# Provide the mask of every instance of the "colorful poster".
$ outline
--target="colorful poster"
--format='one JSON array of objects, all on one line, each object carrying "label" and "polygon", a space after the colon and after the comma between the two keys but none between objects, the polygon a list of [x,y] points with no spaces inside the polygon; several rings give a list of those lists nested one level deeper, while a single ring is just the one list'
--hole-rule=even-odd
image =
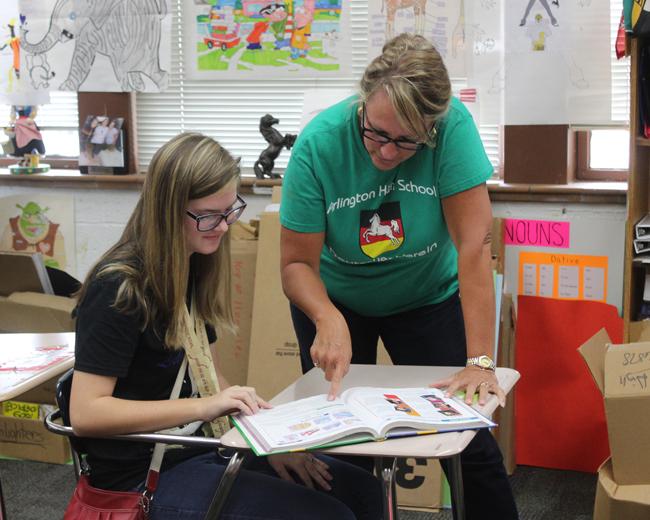
[{"label": "colorful poster", "polygon": [[521,219],[504,219],[504,243],[507,245],[514,245],[531,246],[555,248],[570,248],[570,223],[567,221],[552,221]]},{"label": "colorful poster", "polygon": [[521,251],[519,255],[519,295],[536,296],[541,296],[549,298],[573,300],[589,300],[607,302],[607,293],[608,257],[604,256],[576,255],[557,253],[547,253],[525,252]]},{"label": "colorful poster", "polygon": [[45,265],[63,270],[75,276],[76,270],[75,253],[74,200],[72,195],[49,195],[33,194],[31,195],[18,195],[0,198],[0,250],[24,252],[40,252],[43,256]]},{"label": "colorful poster", "polygon": [[37,90],[158,92],[167,88],[171,59],[171,16],[169,0],[111,0],[95,1],[57,0],[19,0],[20,18],[20,68],[31,87]]},{"label": "colorful poster", "polygon": [[451,76],[466,76],[466,63],[467,31],[465,15],[464,0],[443,0],[432,2],[425,0],[383,0],[368,3],[368,61],[380,54],[384,43],[395,35],[405,32],[421,34],[432,42],[440,53]]},{"label": "colorful poster", "polygon": [[351,45],[348,24],[347,0],[184,0],[184,35],[187,77],[194,79],[312,77],[336,77],[349,74],[351,69],[350,58]]}]

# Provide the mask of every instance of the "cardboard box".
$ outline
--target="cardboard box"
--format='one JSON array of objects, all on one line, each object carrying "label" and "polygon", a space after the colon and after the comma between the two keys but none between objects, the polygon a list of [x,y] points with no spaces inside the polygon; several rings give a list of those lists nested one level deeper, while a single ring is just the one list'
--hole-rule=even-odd
[{"label": "cardboard box", "polygon": [[[515,388],[507,396],[505,408],[497,408],[492,419],[499,425],[492,432],[498,444],[503,456],[505,469],[508,475],[512,475],[516,468],[515,445],[515,419],[514,415],[515,407]],[[504,293],[502,299],[500,324],[499,345],[497,365],[500,367],[515,368],[515,328],[513,300],[512,295]]]},{"label": "cardboard box", "polygon": [[0,332],[27,332],[31,333],[64,332],[74,331],[74,320],[71,314],[76,304],[75,299],[59,296],[30,292],[16,292],[7,297],[0,297]]},{"label": "cardboard box", "polygon": [[254,287],[257,251],[258,246],[256,229],[247,224],[237,222],[230,228],[231,236],[231,302],[234,323],[238,329],[234,332],[225,330],[218,332],[217,353],[220,368],[227,381],[233,385],[247,385]]},{"label": "cardboard box", "polygon": [[650,395],[650,342],[645,342],[620,345],[610,345],[610,339],[605,330],[601,330],[579,348],[604,399],[614,481],[620,485],[641,484],[650,484]]},{"label": "cardboard box", "polygon": [[614,480],[611,459],[608,459],[601,467],[598,472],[598,483],[596,493],[593,520],[647,520],[650,516],[650,485],[620,485]]},{"label": "cardboard box", "polygon": [[51,463],[65,464],[70,460],[71,455],[68,441],[66,437],[54,434],[46,430],[43,420],[23,419],[12,417],[0,416],[0,456]]},{"label": "cardboard box", "polygon": [[253,300],[253,316],[251,328],[250,351],[248,370],[248,385],[255,387],[258,394],[266,399],[272,398],[302,375],[300,361],[298,344],[291,320],[288,301],[282,290],[280,275],[280,231],[279,212],[264,212],[260,217],[260,225]]}]

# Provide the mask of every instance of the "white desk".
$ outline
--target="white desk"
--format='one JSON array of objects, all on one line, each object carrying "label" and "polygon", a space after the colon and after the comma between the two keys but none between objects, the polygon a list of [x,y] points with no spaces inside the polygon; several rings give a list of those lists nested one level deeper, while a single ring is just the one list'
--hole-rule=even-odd
[{"label": "white desk", "polygon": [[[0,334],[0,403],[11,399],[66,371],[74,365],[75,333],[12,333],[10,334]],[[1,484],[0,485],[0,520],[4,520],[6,516]]]},{"label": "white desk", "polygon": [[[396,457],[443,458],[450,458],[452,476],[450,484],[455,497],[462,497],[462,479],[460,471],[460,454],[474,437],[477,431],[464,431],[393,439],[378,443],[372,442],[337,447],[319,450],[324,453],[373,457],[380,460],[382,465],[381,473],[384,487],[385,509],[385,518],[390,519],[397,518],[393,474]],[[354,386],[399,387],[426,387],[432,382],[446,377],[460,369],[456,367],[395,366],[372,365],[352,365],[348,374],[344,379],[341,391]],[[307,397],[328,392],[329,385],[320,369],[314,368],[271,400],[271,404],[280,404]],[[519,378],[519,373],[513,369],[498,368],[496,373],[500,386],[508,393]],[[249,448],[247,442],[236,429],[232,429],[220,439],[224,445],[240,450]],[[491,395],[484,406],[476,408],[485,415],[490,416],[498,406],[497,396]],[[454,506],[454,518],[464,518],[464,505],[460,499]]]},{"label": "white desk", "polygon": [[68,333],[22,333],[0,334],[0,402],[9,400],[64,372],[73,366],[74,360],[75,334],[69,331]]}]

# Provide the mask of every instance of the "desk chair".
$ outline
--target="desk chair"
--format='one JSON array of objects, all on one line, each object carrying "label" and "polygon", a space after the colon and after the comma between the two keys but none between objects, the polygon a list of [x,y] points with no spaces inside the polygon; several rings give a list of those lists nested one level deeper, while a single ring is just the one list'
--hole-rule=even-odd
[{"label": "desk chair", "polygon": [[[88,468],[83,458],[87,451],[84,446],[84,439],[74,435],[70,422],[69,411],[69,401],[72,383],[73,369],[69,369],[58,381],[56,388],[56,399],[59,409],[52,412],[45,417],[45,425],[48,430],[56,434],[67,436],[70,444],[76,478],[78,480],[83,471]],[[215,450],[224,447],[219,439],[204,437],[193,437],[169,434],[154,433],[146,434],[128,434],[109,436],[104,438],[128,441],[159,443],[197,447],[208,447]],[[247,456],[245,452],[234,451],[229,463],[216,490],[205,518],[207,520],[214,520],[218,519],[231,488]],[[63,424],[54,421],[60,420]]]}]

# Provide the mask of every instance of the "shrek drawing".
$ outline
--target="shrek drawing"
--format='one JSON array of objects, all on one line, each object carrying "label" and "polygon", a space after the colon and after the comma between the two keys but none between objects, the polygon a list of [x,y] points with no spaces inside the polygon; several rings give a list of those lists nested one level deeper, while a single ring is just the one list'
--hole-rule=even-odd
[{"label": "shrek drawing", "polygon": [[49,220],[46,215],[49,208],[42,208],[38,203],[31,201],[23,206],[15,204],[22,211],[19,215],[9,218],[9,222],[4,231],[0,245],[0,249],[22,252],[42,252],[46,266],[63,269],[66,265],[65,256],[64,239],[59,229],[60,225]]}]

